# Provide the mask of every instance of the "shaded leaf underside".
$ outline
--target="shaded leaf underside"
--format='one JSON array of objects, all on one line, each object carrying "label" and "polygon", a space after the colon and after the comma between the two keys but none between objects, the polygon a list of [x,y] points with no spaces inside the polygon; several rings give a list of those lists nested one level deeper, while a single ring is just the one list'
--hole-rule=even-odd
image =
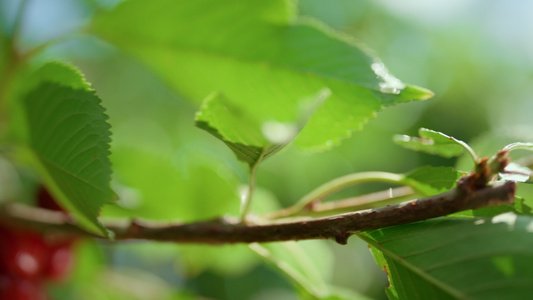
[{"label": "shaded leaf underside", "polygon": [[387,292],[390,299],[526,299],[531,296],[533,281],[533,218],[508,213],[491,219],[487,218],[483,220],[444,218],[362,233],[361,237],[370,244],[377,261],[388,273],[391,285]]}]

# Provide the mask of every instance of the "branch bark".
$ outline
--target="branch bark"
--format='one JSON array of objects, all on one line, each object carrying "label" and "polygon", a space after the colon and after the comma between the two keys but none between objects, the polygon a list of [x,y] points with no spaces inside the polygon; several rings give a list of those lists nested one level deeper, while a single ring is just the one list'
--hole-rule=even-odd
[{"label": "branch bark", "polygon": [[[236,219],[223,218],[186,224],[165,224],[137,220],[116,222],[103,222],[105,226],[114,232],[116,240],[138,239],[182,243],[193,243],[214,244],[268,242],[313,239],[332,239],[341,244],[346,244],[349,236],[357,232],[410,223],[447,215],[456,212],[488,206],[513,203],[517,183],[511,181],[474,190],[466,179],[451,190],[434,196],[404,202],[376,209],[370,209],[326,217],[272,221],[264,224],[243,223]],[[51,233],[84,236],[94,236],[77,226],[69,216],[60,212],[50,211],[18,204],[8,204],[0,207],[0,222],[19,227],[24,227],[43,232],[47,234]]]}]

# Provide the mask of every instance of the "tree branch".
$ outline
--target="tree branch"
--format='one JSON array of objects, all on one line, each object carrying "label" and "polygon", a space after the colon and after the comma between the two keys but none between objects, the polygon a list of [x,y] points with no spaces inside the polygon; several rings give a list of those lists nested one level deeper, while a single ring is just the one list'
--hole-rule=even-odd
[{"label": "tree branch", "polygon": [[[319,218],[282,220],[261,224],[243,223],[236,219],[222,218],[206,221],[184,224],[166,224],[142,221],[103,222],[105,226],[114,232],[116,240],[138,239],[182,243],[195,243],[214,244],[237,243],[268,242],[313,239],[333,239],[341,244],[346,244],[348,237],[357,232],[404,224],[442,216],[461,211],[494,205],[508,204],[513,202],[517,183],[511,181],[478,189],[473,189],[467,177],[454,188],[446,192],[433,196],[404,202],[376,209],[371,209]],[[60,212],[50,211],[18,204],[7,204],[0,207],[0,222],[15,226],[29,228],[49,234],[62,234],[88,236],[95,236],[78,227],[69,216]]]}]

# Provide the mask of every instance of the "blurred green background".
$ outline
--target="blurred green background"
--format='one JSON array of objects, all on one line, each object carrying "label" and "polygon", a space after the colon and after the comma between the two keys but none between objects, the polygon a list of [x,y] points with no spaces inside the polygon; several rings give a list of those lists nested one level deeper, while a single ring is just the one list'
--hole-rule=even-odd
[{"label": "blurred green background", "polygon": [[[394,75],[403,81],[430,89],[436,94],[432,100],[409,103],[386,109],[339,147],[325,153],[305,154],[290,146],[264,163],[258,173],[258,192],[254,210],[260,212],[291,204],[323,182],[353,172],[370,171],[406,172],[421,165],[454,166],[456,161],[408,151],[394,144],[392,138],[394,134],[416,135],[419,126],[437,130],[479,146],[476,150],[488,154],[511,141],[532,141],[533,105],[533,2],[524,0],[511,1],[449,0],[428,1],[416,0],[395,1],[301,0],[297,4],[301,15],[314,18],[361,41],[377,55]],[[30,0],[22,31],[22,46],[27,48],[73,33],[71,37],[47,49],[38,59],[61,58],[79,67],[102,99],[109,115],[113,133],[112,160],[115,171],[115,188],[121,197],[119,206],[105,208],[103,214],[109,216],[130,216],[132,211],[141,211],[144,218],[197,220],[225,214],[238,215],[237,188],[247,179],[247,170],[222,143],[194,126],[194,115],[198,107],[182,98],[148,69],[112,46],[94,37],[75,33],[82,29],[98,11],[112,8],[117,1],[91,0]],[[190,293],[213,299],[297,299],[288,281],[243,246],[214,247],[173,245],[136,242],[117,245],[89,242],[79,247],[79,268],[70,283],[54,287],[58,299],[196,299]],[[319,269],[337,286],[357,291],[374,299],[385,299],[386,276],[375,264],[365,244],[353,236],[346,247],[330,242],[319,243],[309,242],[300,243],[303,249],[316,249]],[[1,0],[2,28],[6,31],[11,25],[19,0]],[[382,189],[388,186],[375,184],[351,188],[335,197],[351,196]]]}]

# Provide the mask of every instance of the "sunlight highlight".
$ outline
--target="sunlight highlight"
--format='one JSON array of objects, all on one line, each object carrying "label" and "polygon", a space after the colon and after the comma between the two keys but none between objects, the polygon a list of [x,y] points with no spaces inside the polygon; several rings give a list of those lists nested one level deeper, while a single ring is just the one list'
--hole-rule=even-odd
[{"label": "sunlight highlight", "polygon": [[517,216],[516,214],[512,212],[507,212],[509,213],[504,213],[493,217],[492,219],[492,223],[494,224],[501,223],[506,223],[508,226],[509,230],[513,230],[515,226],[515,224],[517,220]]},{"label": "sunlight highlight", "polygon": [[276,144],[285,144],[291,141],[298,133],[298,127],[293,123],[283,123],[275,121],[268,121],[263,124],[261,130],[265,138],[270,142]]}]

